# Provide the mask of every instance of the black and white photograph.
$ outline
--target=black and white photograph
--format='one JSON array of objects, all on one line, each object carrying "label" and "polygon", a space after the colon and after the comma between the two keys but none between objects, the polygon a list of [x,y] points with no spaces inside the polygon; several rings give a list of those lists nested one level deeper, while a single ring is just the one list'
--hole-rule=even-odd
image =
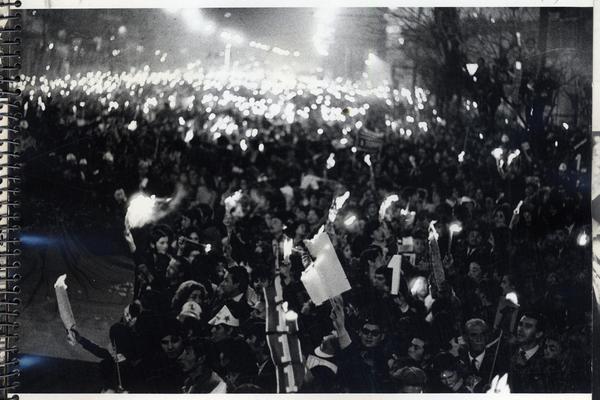
[{"label": "black and white photograph", "polygon": [[592,57],[593,9],[589,7],[321,7],[317,8],[28,9],[22,11],[20,159],[21,167],[21,264],[19,333],[20,393],[275,393],[376,393],[489,394],[592,393],[592,316],[598,304],[593,292],[592,271],[600,278],[600,186],[592,188],[592,155],[600,152],[599,135],[592,136]]}]

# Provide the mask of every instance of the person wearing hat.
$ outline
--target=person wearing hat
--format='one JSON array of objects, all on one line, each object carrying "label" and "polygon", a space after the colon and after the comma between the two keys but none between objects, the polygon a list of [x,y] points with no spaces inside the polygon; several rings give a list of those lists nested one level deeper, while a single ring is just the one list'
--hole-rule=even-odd
[{"label": "person wearing hat", "polygon": [[177,359],[178,364],[185,377],[181,390],[184,393],[212,393],[216,394],[221,393],[227,393],[227,383],[209,366],[207,355],[207,348],[206,343],[199,341],[186,343]]},{"label": "person wearing hat", "polygon": [[398,385],[398,393],[423,393],[427,382],[427,376],[423,370],[417,367],[412,366],[408,366],[400,369],[392,375],[394,379]]},{"label": "person wearing hat", "polygon": [[336,354],[339,350],[337,334],[334,330],[331,334],[324,336],[319,346],[314,349],[313,354],[309,354],[306,360],[306,367],[309,372],[305,378],[303,391],[314,393],[338,393],[342,390],[337,379],[338,367],[336,363]]},{"label": "person wearing hat", "polygon": [[[256,374],[257,371],[256,358],[252,351],[251,347],[243,339],[240,333],[240,320],[234,316],[229,308],[225,305],[219,311],[208,323],[211,327],[211,333],[210,340],[211,346],[208,355],[212,368],[224,378],[230,375],[230,385],[233,380],[232,374]],[[230,351],[235,348],[234,352]]]}]

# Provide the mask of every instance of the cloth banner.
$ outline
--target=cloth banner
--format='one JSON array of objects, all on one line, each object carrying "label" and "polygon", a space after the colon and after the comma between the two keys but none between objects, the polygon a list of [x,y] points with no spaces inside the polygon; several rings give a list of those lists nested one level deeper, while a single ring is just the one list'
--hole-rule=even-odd
[{"label": "cloth banner", "polygon": [[293,393],[298,392],[304,379],[305,371],[304,360],[298,335],[298,329],[297,314],[292,311],[287,311],[287,303],[284,303],[280,276],[278,274],[274,280],[274,285],[264,289],[266,309],[266,328],[267,342],[273,362],[275,366],[277,383],[277,393]]},{"label": "cloth banner", "polygon": [[371,152],[376,152],[380,150],[383,145],[385,133],[381,132],[377,132],[373,131],[363,128],[357,134],[356,144],[358,149],[362,151]]}]

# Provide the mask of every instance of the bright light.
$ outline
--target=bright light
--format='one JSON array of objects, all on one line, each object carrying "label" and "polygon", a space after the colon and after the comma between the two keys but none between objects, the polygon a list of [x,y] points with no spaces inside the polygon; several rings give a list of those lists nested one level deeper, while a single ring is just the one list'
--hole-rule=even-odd
[{"label": "bright light", "polygon": [[507,159],[507,165],[510,165],[514,159],[516,159],[520,154],[520,149],[519,151],[518,149],[511,153],[510,153]]},{"label": "bright light", "polygon": [[517,70],[521,70],[522,68],[522,63],[520,61],[516,61],[515,64],[515,69]]},{"label": "bright light", "polygon": [[357,121],[355,124],[356,129],[361,129],[363,125],[364,124],[360,121]]},{"label": "bright light", "polygon": [[123,25],[119,27],[118,30],[119,35],[125,35],[127,32],[127,28]]},{"label": "bright light", "polygon": [[383,220],[389,208],[395,202],[399,201],[399,197],[397,194],[393,194],[386,197],[380,206],[379,212],[379,216],[380,220]]},{"label": "bright light", "polygon": [[156,203],[154,196],[149,197],[141,193],[139,193],[132,196],[127,209],[126,218],[130,227],[134,228],[141,227],[152,221],[154,217],[154,210]]},{"label": "bright light", "polygon": [[371,161],[370,154],[368,154],[364,156],[364,159],[363,159],[366,164],[370,167],[372,167],[372,163]]},{"label": "bright light", "polygon": [[351,149],[352,154],[353,153],[356,153],[357,151],[357,149],[354,145]]},{"label": "bright light", "polygon": [[503,153],[503,149],[501,148],[495,148],[491,153],[491,154],[496,160],[500,160],[502,157]]},{"label": "bright light", "polygon": [[137,126],[137,121],[133,120],[128,124],[127,129],[131,131],[135,131],[137,129],[138,125]]},{"label": "bright light", "polygon": [[190,128],[186,133],[184,140],[187,144],[188,143],[194,138],[194,133],[193,129]]},{"label": "bright light", "polygon": [[514,305],[519,306],[519,301],[516,292],[510,292],[506,294],[505,299],[513,303]]},{"label": "bright light", "polygon": [[337,210],[341,209],[350,196],[350,192],[348,191],[346,191],[343,195],[336,197],[335,202],[335,207]]},{"label": "bright light", "polygon": [[465,151],[461,151],[458,155],[458,161],[459,163],[463,163],[464,161]]},{"label": "bright light", "polygon": [[259,152],[263,152],[264,150],[264,144],[262,143],[260,143],[258,147]]},{"label": "bright light", "polygon": [[351,214],[352,215],[347,216],[344,221],[344,225],[348,227],[355,223],[357,219],[356,216]]},{"label": "bright light", "polygon": [[180,116],[178,119],[179,125],[184,126],[186,122],[185,122],[184,118]]},{"label": "bright light", "polygon": [[472,77],[477,72],[478,68],[478,64],[476,63],[467,63],[466,66],[468,72]]},{"label": "bright light", "polygon": [[568,130],[569,129],[569,125],[567,123],[563,123],[562,125],[565,130]]},{"label": "bright light", "polygon": [[589,236],[586,232],[583,232],[579,234],[577,238],[577,244],[582,247],[584,247],[588,245],[590,241],[590,237]]},{"label": "bright light", "polygon": [[347,138],[343,138],[340,140],[340,144],[345,145],[348,143],[348,139]]},{"label": "bright light", "polygon": [[243,152],[245,152],[248,148],[248,147],[247,143],[245,139],[242,139],[240,142],[240,147]]},{"label": "bright light", "polygon": [[456,221],[451,223],[450,224],[448,228],[450,233],[458,233],[462,231],[462,226],[460,222]]},{"label": "bright light", "polygon": [[327,169],[330,169],[334,167],[335,165],[335,158],[334,153],[331,153],[328,158],[326,164]]}]

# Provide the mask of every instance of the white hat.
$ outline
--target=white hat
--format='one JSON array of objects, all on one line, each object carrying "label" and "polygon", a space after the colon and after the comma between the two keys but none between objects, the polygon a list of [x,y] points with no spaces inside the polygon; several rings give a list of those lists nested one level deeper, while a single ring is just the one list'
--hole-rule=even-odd
[{"label": "white hat", "polygon": [[182,307],[181,311],[179,314],[178,319],[182,319],[184,317],[190,317],[199,320],[202,312],[201,306],[197,303],[194,301],[187,301]]},{"label": "white hat", "polygon": [[211,325],[220,325],[222,324],[234,327],[240,327],[240,321],[234,317],[228,307],[225,304],[221,309],[208,323]]}]

